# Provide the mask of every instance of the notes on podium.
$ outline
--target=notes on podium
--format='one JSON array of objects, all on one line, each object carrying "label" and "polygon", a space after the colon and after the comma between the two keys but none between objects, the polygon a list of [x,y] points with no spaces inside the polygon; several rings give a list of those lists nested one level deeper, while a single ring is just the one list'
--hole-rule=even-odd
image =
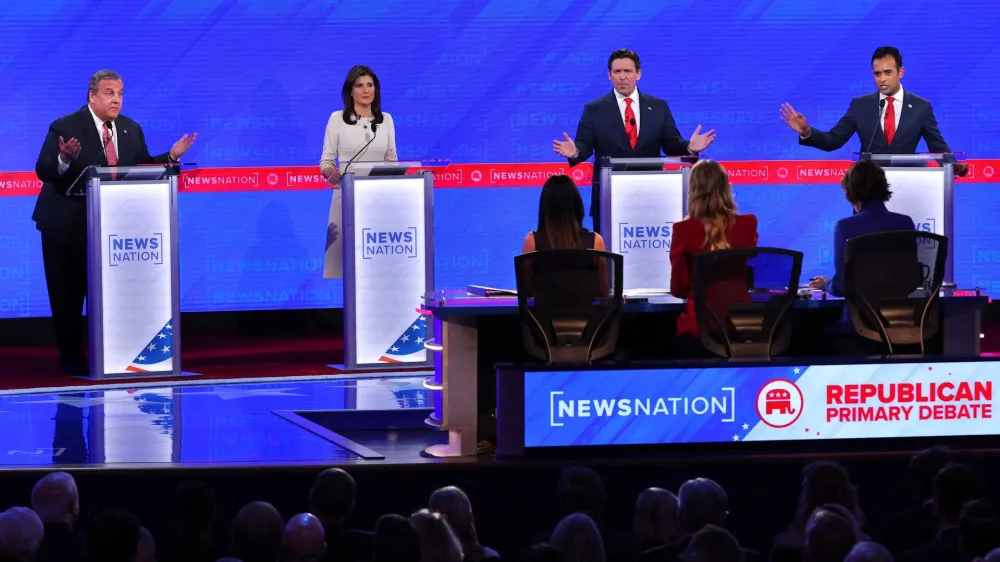
[{"label": "notes on podium", "polygon": [[946,236],[949,240],[945,273],[945,287],[954,287],[954,163],[965,161],[965,153],[878,154],[874,153],[854,153],[852,159],[876,161],[884,170],[893,196],[886,204],[888,210],[910,216],[918,230]]},{"label": "notes on podium", "polygon": [[440,160],[398,162],[345,161],[345,172],[341,181],[343,206],[344,331],[345,365],[348,369],[427,365],[431,357],[423,344],[432,337],[433,323],[429,315],[421,309],[422,295],[434,290],[433,223],[433,171],[450,163]]},{"label": "notes on podium", "polygon": [[153,165],[130,167],[90,167],[80,176],[86,179],[83,193],[87,198],[88,251],[89,269],[87,307],[89,328],[91,379],[104,379],[143,376],[176,376],[181,374],[180,349],[180,315],[177,201],[179,169],[178,165]]},{"label": "notes on podium", "polygon": [[601,233],[609,250],[624,256],[624,290],[644,288],[670,289],[670,244],[673,224],[683,219],[686,213],[687,184],[692,158],[658,158],[605,158],[601,171]]}]

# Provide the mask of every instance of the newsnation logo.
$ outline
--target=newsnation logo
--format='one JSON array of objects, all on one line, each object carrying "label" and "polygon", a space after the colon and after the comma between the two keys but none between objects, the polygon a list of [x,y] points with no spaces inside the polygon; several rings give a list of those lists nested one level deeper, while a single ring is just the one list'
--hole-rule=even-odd
[{"label": "newsnation logo", "polygon": [[734,422],[736,413],[735,387],[721,387],[717,394],[709,394],[697,396],[629,397],[621,397],[602,399],[564,399],[564,391],[550,391],[550,427],[563,427],[565,418],[636,417],[706,416],[719,416],[723,422]]},{"label": "newsnation logo", "polygon": [[619,223],[618,236],[619,253],[628,253],[633,250],[659,250],[669,252],[671,242],[672,222],[666,222],[658,224],[643,225],[632,223]]},{"label": "newsnation logo", "polygon": [[109,235],[109,265],[113,267],[131,263],[148,263],[159,265],[163,264],[163,233],[154,233],[147,237],[125,237],[115,234]]},{"label": "newsnation logo", "polygon": [[383,231],[367,228],[362,228],[363,248],[363,259],[372,259],[382,256],[404,256],[410,258],[418,257],[417,244],[417,228],[413,226],[399,230]]}]

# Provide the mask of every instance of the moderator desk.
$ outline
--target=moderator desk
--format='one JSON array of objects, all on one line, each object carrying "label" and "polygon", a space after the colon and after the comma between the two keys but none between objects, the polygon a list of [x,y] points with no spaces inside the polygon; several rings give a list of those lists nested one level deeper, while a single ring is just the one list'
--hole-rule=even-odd
[{"label": "moderator desk", "polygon": [[[426,347],[434,352],[434,377],[424,383],[427,389],[435,391],[435,413],[427,420],[428,424],[449,432],[449,443],[428,448],[425,452],[436,457],[467,456],[477,454],[479,419],[479,329],[491,316],[518,316],[517,298],[510,296],[473,296],[464,291],[435,291],[424,296],[424,307],[433,317],[433,340]],[[954,357],[979,357],[980,351],[981,309],[988,303],[988,298],[964,291],[949,290],[942,294],[942,310],[943,354]],[[628,293],[623,309],[623,317],[658,313],[681,313],[685,301],[668,293]],[[818,298],[800,299],[796,302],[796,310],[826,310],[835,315],[843,306],[843,300],[816,292]],[[519,343],[522,337],[519,330],[513,333],[505,332],[496,334],[496,338]],[[503,362],[518,360],[504,357]]]}]

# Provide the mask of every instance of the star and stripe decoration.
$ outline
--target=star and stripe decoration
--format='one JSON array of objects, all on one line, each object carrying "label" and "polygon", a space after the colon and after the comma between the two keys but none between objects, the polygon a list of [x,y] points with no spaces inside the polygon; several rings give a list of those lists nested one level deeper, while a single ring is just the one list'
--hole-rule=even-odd
[{"label": "star and stripe decoration", "polygon": [[427,339],[427,322],[431,312],[424,309],[416,309],[417,317],[387,349],[380,358],[379,362],[394,363],[419,362],[426,360],[424,343]]},{"label": "star and stripe decoration", "polygon": [[141,373],[169,371],[173,368],[172,319],[166,322],[162,329],[158,331],[137,355],[130,365],[125,369],[129,372]]}]

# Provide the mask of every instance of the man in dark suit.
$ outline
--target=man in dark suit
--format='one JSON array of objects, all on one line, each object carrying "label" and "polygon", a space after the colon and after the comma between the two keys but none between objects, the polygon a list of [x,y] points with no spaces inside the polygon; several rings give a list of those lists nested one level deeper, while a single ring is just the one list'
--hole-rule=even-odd
[{"label": "man in dark suit", "polygon": [[575,166],[595,155],[595,169],[590,212],[595,232],[600,232],[600,171],[604,164],[603,158],[660,157],[661,151],[670,156],[689,156],[704,150],[715,140],[714,129],[702,134],[700,124],[688,141],[681,137],[666,101],[638,91],[635,85],[642,75],[639,56],[632,50],[618,49],[609,56],[608,75],[614,87],[613,91],[586,104],[579,122],[575,139],[571,139],[565,131],[563,140],[553,140],[553,151],[569,160],[570,166]]},{"label": "man in dark suit", "polygon": [[196,134],[182,136],[166,154],[150,156],[141,128],[135,121],[121,114],[123,87],[121,78],[116,72],[101,70],[90,77],[87,106],[56,120],[50,126],[36,164],[36,174],[43,183],[32,217],[41,233],[43,260],[50,303],[61,363],[65,372],[72,375],[87,375],[89,371],[83,351],[83,323],[82,310],[87,291],[87,227],[85,179],[76,180],[90,166],[129,166],[157,163],[176,163],[196,139]]},{"label": "man in dark suit", "polygon": [[[846,113],[830,131],[820,131],[810,126],[804,115],[798,112],[788,102],[781,106],[781,119],[799,134],[799,144],[814,147],[828,152],[840,149],[856,132],[860,141],[860,151],[875,154],[915,154],[921,137],[925,140],[929,151],[935,153],[946,153],[951,152],[938,127],[931,103],[927,100],[903,89],[900,82],[904,74],[902,57],[897,48],[887,46],[877,48],[873,54],[871,63],[875,82],[878,92],[856,97],[852,100]],[[957,163],[954,171],[959,175],[966,175],[967,164]]]}]

